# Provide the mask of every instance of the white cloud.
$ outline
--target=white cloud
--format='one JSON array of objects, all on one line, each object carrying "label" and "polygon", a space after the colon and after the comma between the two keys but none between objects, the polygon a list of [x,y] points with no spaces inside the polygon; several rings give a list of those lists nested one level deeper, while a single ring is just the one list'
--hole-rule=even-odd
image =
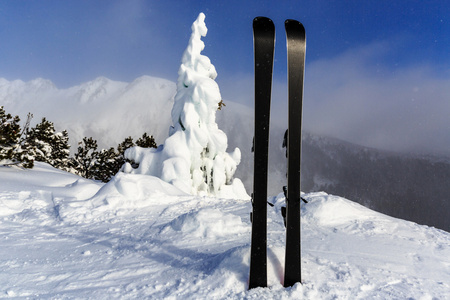
[{"label": "white cloud", "polygon": [[443,78],[433,74],[433,65],[419,64],[405,68],[395,68],[382,63],[382,56],[389,53],[389,43],[378,43],[350,51],[329,60],[320,60],[307,65],[304,107],[304,123],[306,129],[319,134],[329,135],[367,146],[399,151],[443,153],[450,154],[450,78]]}]

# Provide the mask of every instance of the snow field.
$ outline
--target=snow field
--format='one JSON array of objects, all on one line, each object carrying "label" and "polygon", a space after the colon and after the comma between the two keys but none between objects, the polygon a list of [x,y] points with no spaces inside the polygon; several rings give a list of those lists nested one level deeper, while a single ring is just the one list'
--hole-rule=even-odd
[{"label": "snow field", "polygon": [[309,203],[302,206],[302,283],[286,289],[282,285],[283,280],[285,231],[280,211],[285,199],[281,194],[268,200],[276,204],[273,208],[268,208],[268,288],[247,290],[251,229],[249,214],[251,205],[248,201],[187,195],[173,186],[154,177],[134,174],[120,174],[107,184],[100,184],[53,168],[39,162],[34,170],[0,167],[0,290],[0,298],[81,299],[89,298],[102,299],[392,299],[448,299],[450,295],[450,234],[440,230],[393,218],[377,213],[345,199],[323,193],[306,194]]}]

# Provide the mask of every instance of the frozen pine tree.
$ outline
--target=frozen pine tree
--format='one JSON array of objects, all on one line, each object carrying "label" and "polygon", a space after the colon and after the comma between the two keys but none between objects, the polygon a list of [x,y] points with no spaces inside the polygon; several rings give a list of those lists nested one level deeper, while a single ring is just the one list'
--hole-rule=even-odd
[{"label": "frozen pine tree", "polygon": [[217,73],[209,58],[201,54],[205,46],[201,38],[206,36],[207,28],[204,21],[206,16],[201,12],[192,26],[192,33],[187,47],[183,54],[181,64],[178,73],[177,90],[171,115],[173,124],[168,137],[163,145],[156,150],[145,150],[139,147],[130,148],[125,154],[127,158],[138,163],[140,168],[133,170],[130,165],[125,165],[123,171],[128,172],[147,174],[157,176],[187,192],[194,194],[228,197],[248,198],[241,180],[232,178],[240,161],[241,154],[237,147],[231,154],[226,152],[228,142],[226,134],[218,128],[216,121],[216,113],[222,100],[219,88],[215,80]]}]

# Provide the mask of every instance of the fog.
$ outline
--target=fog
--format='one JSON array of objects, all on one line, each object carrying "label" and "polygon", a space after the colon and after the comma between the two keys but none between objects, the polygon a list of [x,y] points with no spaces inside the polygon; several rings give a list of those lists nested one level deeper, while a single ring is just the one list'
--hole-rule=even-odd
[{"label": "fog", "polygon": [[[391,42],[377,42],[347,51],[333,58],[314,61],[306,65],[303,114],[305,130],[316,134],[334,137],[360,145],[392,151],[433,154],[450,156],[450,79],[436,74],[435,70],[439,67],[428,63],[419,63],[407,68],[402,68],[380,62],[397,49]],[[223,97],[253,107],[253,76],[240,74],[233,78],[223,79],[220,84]],[[272,121],[287,127],[287,85],[285,80],[275,80],[273,84]]]},{"label": "fog", "polygon": [[312,62],[307,69],[304,107],[306,128],[315,133],[334,136],[355,143],[371,147],[404,152],[424,152],[438,154],[450,154],[450,79],[439,77],[433,73],[434,66],[425,63],[403,69],[377,64],[377,58],[388,53],[390,44],[375,43],[346,53],[330,60]]}]

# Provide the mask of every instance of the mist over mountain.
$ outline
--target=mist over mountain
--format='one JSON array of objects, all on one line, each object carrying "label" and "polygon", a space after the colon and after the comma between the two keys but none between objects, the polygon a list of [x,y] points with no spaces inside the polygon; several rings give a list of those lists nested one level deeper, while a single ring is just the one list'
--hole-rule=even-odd
[{"label": "mist over mountain", "polygon": [[[383,213],[450,231],[450,195],[450,159],[443,157],[425,157],[416,155],[395,153],[364,147],[327,137],[321,137],[305,133],[302,146],[302,192],[323,191],[350,199]],[[86,136],[97,140],[100,148],[114,147],[126,137],[131,136],[136,139],[145,132],[154,136],[157,143],[163,143],[168,134],[171,120],[171,111],[176,90],[175,83],[155,77],[143,76],[130,83],[114,81],[103,77],[66,89],[58,89],[50,80],[38,79],[27,82],[18,80],[10,81],[0,78],[0,103],[10,114],[19,115],[24,122],[28,111],[34,114],[32,125],[40,121],[43,116],[53,122],[57,130],[68,130],[72,152],[76,149],[79,141]],[[253,109],[224,98],[226,106],[217,112],[217,124],[228,135],[228,148],[240,147],[242,158],[235,176],[241,179],[249,193],[252,189],[253,167],[253,157],[251,152],[253,132]],[[276,118],[272,118],[270,132],[269,173],[268,195],[276,195],[282,191],[282,186],[286,184],[286,164],[285,149],[281,148],[285,127]]]}]

